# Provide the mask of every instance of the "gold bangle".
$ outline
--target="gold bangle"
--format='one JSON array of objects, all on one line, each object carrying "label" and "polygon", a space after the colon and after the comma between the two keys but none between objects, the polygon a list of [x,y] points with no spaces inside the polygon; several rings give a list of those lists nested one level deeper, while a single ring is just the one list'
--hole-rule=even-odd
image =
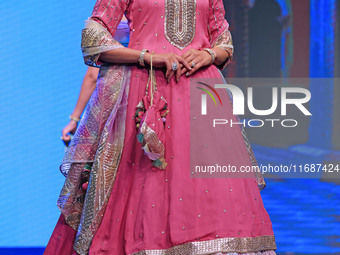
[{"label": "gold bangle", "polygon": [[71,115],[69,115],[70,120],[72,120],[78,123],[80,120],[80,118],[75,117]]}]

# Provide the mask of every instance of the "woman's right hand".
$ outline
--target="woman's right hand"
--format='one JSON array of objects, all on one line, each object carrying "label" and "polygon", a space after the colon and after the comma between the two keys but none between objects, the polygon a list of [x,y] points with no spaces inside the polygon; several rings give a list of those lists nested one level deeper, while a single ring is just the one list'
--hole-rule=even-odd
[{"label": "woman's right hand", "polygon": [[62,131],[62,136],[61,138],[64,142],[66,144],[70,142],[71,138],[69,134],[69,133],[74,134],[77,128],[77,123],[75,121],[71,120],[64,128]]},{"label": "woman's right hand", "polygon": [[[191,68],[190,66],[184,58],[176,54],[172,53],[162,53],[160,54],[153,54],[152,60],[153,62],[153,66],[156,67],[160,68],[164,67],[166,68],[165,79],[166,77],[168,84],[173,77],[176,73],[176,81],[178,82],[183,72],[181,72],[182,68],[185,67],[188,71],[192,69]],[[145,62],[150,65],[151,59],[151,54],[146,52],[145,57]],[[177,70],[175,72],[172,68],[172,65],[174,62],[177,66]]]}]

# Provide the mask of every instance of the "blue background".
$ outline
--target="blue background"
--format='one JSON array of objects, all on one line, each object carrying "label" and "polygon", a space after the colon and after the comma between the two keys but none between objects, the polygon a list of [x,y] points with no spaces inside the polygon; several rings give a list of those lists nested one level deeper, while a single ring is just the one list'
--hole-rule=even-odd
[{"label": "blue background", "polygon": [[1,58],[0,81],[0,161],[2,165],[0,183],[0,246],[45,246],[58,219],[59,211],[55,204],[65,178],[59,173],[59,165],[62,159],[64,151],[63,144],[60,139],[62,129],[69,121],[68,116],[73,110],[78,96],[82,80],[87,69],[83,62],[80,48],[81,34],[85,19],[90,16],[95,1],[62,1],[58,0],[36,1],[0,1],[0,54]]}]

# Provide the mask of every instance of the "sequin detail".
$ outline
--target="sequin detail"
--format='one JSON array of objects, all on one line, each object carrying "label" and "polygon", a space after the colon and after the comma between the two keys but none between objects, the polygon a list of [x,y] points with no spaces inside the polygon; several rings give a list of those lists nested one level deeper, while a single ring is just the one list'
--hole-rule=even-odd
[{"label": "sequin detail", "polygon": [[91,173],[89,184],[80,223],[74,245],[74,249],[80,254],[86,254],[88,251],[94,236],[102,220],[116,177],[123,149],[125,132],[125,125],[130,78],[131,72],[130,67],[126,66],[112,66],[107,68],[109,73],[104,81],[109,83],[113,86],[117,86],[119,93],[117,102],[114,107],[105,126],[98,146]]},{"label": "sequin detail", "polygon": [[[57,203],[57,204],[63,214],[68,225],[77,231],[74,249],[80,254],[87,254],[93,238],[101,222],[114,183],[123,148],[125,131],[125,122],[128,93],[131,70],[129,66],[113,65],[102,65],[99,74],[96,88],[90,99],[89,105],[86,109],[83,117],[80,122],[77,130],[66,152],[60,167],[61,172],[67,177]],[[93,162],[89,183],[84,201],[79,189],[81,179],[80,177],[84,165],[89,162]],[[106,45],[101,45],[99,42],[99,46],[94,46],[92,52],[101,52]],[[110,44],[110,40],[105,42]]]},{"label": "sequin detail", "polygon": [[[167,102],[163,96],[161,96],[157,89],[154,70],[151,69],[149,79],[146,88],[146,94],[138,104],[136,108],[136,125],[138,132],[137,136],[137,140],[142,144],[142,149],[144,150],[144,154],[148,156],[154,166],[160,169],[165,169],[167,165],[165,158],[165,144],[164,146],[165,135],[164,130],[165,126],[166,116],[169,112]],[[150,92],[149,89],[149,84],[150,86]]]},{"label": "sequin detail", "polygon": [[272,250],[276,250],[275,237],[273,236],[260,236],[256,237],[249,237],[239,238],[235,237],[214,239],[215,240],[201,241],[190,242],[180,245],[174,246],[168,249],[160,250],[145,250],[134,253],[131,255],[203,255],[212,254],[220,252],[227,253],[225,252],[241,253],[245,253],[256,252],[256,254],[261,254],[260,251],[272,251],[271,255],[275,255],[275,252]]},{"label": "sequin detail", "polygon": [[219,47],[223,49],[228,52],[229,56],[228,58],[223,65],[221,65],[220,69],[224,69],[227,65],[229,65],[233,58],[234,50],[232,36],[229,30],[227,29],[225,29],[216,39],[212,44],[212,48],[215,47]]},{"label": "sequin detail", "polygon": [[268,251],[253,252],[247,253],[241,253],[243,254],[233,252],[231,253],[227,252],[229,253],[215,253],[210,255],[276,255],[275,251],[274,250],[270,250]]},{"label": "sequin detail", "polygon": [[222,1],[210,0],[209,3],[209,10],[208,31],[210,39],[211,48],[218,47],[222,48],[228,52],[229,56],[224,63],[218,66],[222,71],[232,60],[234,49],[231,34],[229,30],[229,25],[225,18],[225,12],[224,7]]},{"label": "sequin detail", "polygon": [[102,52],[118,48],[123,48],[124,46],[114,39],[108,30],[98,23],[90,19],[85,22],[85,27],[82,31],[81,47],[85,64],[92,66],[99,67],[100,65],[98,61],[101,51]]},{"label": "sequin detail", "polygon": [[164,29],[165,35],[168,41],[173,45],[178,48],[182,50],[191,43],[195,36],[196,16],[196,0],[165,0],[165,10]]}]

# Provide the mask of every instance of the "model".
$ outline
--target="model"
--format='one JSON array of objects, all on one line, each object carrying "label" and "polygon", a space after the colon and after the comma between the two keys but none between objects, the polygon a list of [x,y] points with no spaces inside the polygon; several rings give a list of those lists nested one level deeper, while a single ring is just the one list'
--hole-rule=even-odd
[{"label": "model", "polygon": [[[176,254],[180,255],[199,254],[275,254],[276,245],[271,222],[262,202],[260,191],[265,185],[263,178],[191,178],[188,172],[190,162],[190,78],[221,78],[219,69],[226,67],[232,58],[233,48],[229,26],[225,18],[222,0],[166,0],[158,1],[128,0],[98,0],[82,34],[82,49],[86,65],[100,66],[97,85],[89,104],[62,162],[60,169],[67,176],[57,204],[62,213],[46,249],[45,254],[151,254]],[[226,159],[244,165],[254,165],[254,158],[243,130],[235,127],[220,140],[231,141],[225,143]],[[129,21],[130,39],[128,47],[124,47],[113,38],[124,11]],[[231,104],[226,104],[226,111],[230,112]],[[227,92],[221,96],[227,98]]]}]

